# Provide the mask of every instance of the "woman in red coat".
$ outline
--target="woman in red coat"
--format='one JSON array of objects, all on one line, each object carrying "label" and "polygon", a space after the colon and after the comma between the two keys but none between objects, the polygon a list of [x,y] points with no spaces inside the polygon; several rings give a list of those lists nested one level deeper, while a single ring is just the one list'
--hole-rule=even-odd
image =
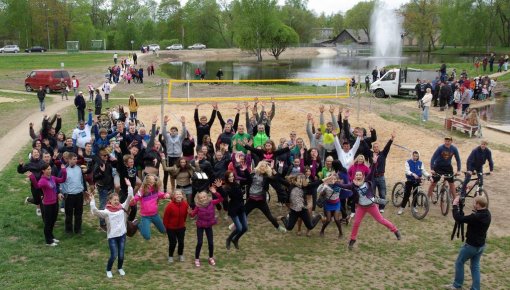
[{"label": "woman in red coat", "polygon": [[173,264],[173,256],[175,249],[178,243],[178,249],[179,261],[183,262],[184,260],[183,252],[184,248],[184,240],[186,227],[185,225],[187,216],[190,210],[189,206],[185,198],[183,198],[183,194],[180,190],[176,190],[173,194],[171,200],[168,204],[165,209],[163,220],[164,225],[166,229],[169,243],[169,251],[168,262]]}]

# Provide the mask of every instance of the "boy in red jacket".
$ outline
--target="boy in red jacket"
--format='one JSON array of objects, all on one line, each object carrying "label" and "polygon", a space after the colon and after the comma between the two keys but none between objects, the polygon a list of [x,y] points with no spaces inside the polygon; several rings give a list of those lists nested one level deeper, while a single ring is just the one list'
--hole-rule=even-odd
[{"label": "boy in red jacket", "polygon": [[169,251],[168,262],[173,264],[173,256],[175,248],[178,243],[178,249],[179,261],[183,262],[184,260],[183,252],[184,248],[184,240],[186,227],[185,226],[187,216],[191,211],[187,202],[183,197],[183,193],[177,189],[172,196],[170,201],[166,207],[164,213],[163,222],[166,229],[169,243]]}]

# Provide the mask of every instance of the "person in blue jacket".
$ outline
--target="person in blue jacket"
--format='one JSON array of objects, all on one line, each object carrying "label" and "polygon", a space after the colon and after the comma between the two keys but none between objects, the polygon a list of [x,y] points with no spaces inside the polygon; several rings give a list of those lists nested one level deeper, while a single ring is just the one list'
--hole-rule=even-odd
[{"label": "person in blue jacket", "polygon": [[467,172],[465,173],[465,177],[460,195],[464,196],[466,192],[466,187],[471,178],[472,175],[475,171],[478,175],[480,185],[483,185],[483,167],[488,160],[489,164],[489,169],[492,174],[494,169],[494,165],[491,150],[487,147],[489,143],[485,140],[482,140],[480,145],[473,149],[469,156],[467,160]]},{"label": "person in blue jacket", "polygon": [[434,153],[431,159],[431,172],[433,180],[432,181],[429,188],[428,193],[429,199],[432,195],[433,190],[443,174],[448,176],[447,180],[449,184],[449,188],[452,199],[456,194],[454,183],[454,175],[452,163],[452,158],[455,157],[457,167],[457,171],[455,175],[460,174],[461,168],[461,161],[460,156],[458,150],[452,143],[452,137],[447,135],[444,139],[444,144],[439,146]]}]

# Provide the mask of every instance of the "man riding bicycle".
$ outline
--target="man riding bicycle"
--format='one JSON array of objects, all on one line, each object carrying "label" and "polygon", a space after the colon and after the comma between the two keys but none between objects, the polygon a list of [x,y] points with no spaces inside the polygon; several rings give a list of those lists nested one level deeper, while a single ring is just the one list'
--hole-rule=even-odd
[{"label": "man riding bicycle", "polygon": [[457,166],[457,171],[456,175],[460,174],[461,168],[461,162],[458,150],[452,143],[452,137],[447,135],[444,139],[444,144],[439,146],[434,153],[431,159],[431,167],[432,181],[429,187],[428,193],[428,197],[431,198],[434,189],[438,181],[440,180],[442,175],[448,176],[444,179],[449,183],[449,190],[452,197],[456,195],[454,183],[454,175],[452,163],[452,157],[455,157]]},{"label": "man riding bicycle", "polygon": [[[420,159],[419,161],[420,155],[418,151],[412,151],[412,158],[406,161],[405,166],[405,171],[406,179],[405,186],[404,195],[401,206],[396,214],[400,215],[402,214],[409,200],[411,193],[417,187],[421,184],[421,179],[424,177],[429,177],[429,173],[427,172],[423,163]],[[417,205],[413,204],[411,208],[413,208]]]},{"label": "man riding bicycle", "polygon": [[462,187],[461,192],[461,196],[464,196],[466,193],[466,187],[471,179],[471,175],[476,171],[479,176],[479,184],[483,186],[483,166],[488,160],[490,172],[492,173],[494,168],[494,162],[493,164],[492,154],[489,148],[487,148],[488,143],[486,140],[482,140],[480,146],[477,146],[470,154],[467,160],[467,171],[465,174],[465,178]]}]

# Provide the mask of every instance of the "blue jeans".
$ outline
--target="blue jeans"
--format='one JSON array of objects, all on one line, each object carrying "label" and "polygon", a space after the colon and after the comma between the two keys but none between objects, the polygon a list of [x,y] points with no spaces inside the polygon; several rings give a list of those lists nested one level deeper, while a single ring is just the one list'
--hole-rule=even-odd
[{"label": "blue jeans", "polygon": [[243,234],[247,232],[248,229],[247,224],[247,219],[246,214],[244,211],[242,214],[234,216],[231,217],[233,222],[235,225],[236,229],[229,235],[228,240],[233,241],[238,241]]},{"label": "blue jeans", "polygon": [[486,246],[478,247],[474,247],[467,244],[464,244],[460,250],[459,254],[455,263],[455,279],[453,285],[454,287],[458,288],[462,287],[464,280],[464,265],[467,260],[470,260],[470,266],[472,278],[472,283],[471,290],[480,290],[480,260],[484,250]]},{"label": "blue jeans", "polygon": [[424,121],[428,121],[429,117],[429,111],[430,107],[428,106],[424,106],[423,109],[422,118]]},{"label": "blue jeans", "polygon": [[122,269],[123,265],[124,258],[124,254],[126,238],[126,234],[123,235],[118,237],[108,239],[108,242],[110,250],[110,257],[108,261],[106,271],[111,271],[114,262],[118,255],[118,269]]},{"label": "blue jeans", "polygon": [[[109,189],[98,187],[97,186],[98,191],[100,204],[99,205],[99,209],[102,210],[105,208],[107,201],[109,190]],[[102,225],[106,225],[105,220],[101,218],[99,218],[99,223],[102,227]]]},{"label": "blue jeans", "polygon": [[41,113],[43,111],[45,111],[45,101],[43,100],[41,101],[40,102],[40,109]]},{"label": "blue jeans", "polygon": [[[375,187],[379,194],[379,196],[381,199],[385,199],[386,193],[386,184],[384,175],[379,177],[374,177],[374,183]],[[385,208],[385,205],[379,205],[379,209],[381,210]]]},{"label": "blue jeans", "polygon": [[138,225],[141,234],[145,240],[150,240],[151,236],[150,227],[150,225],[152,222],[161,233],[166,233],[166,229],[159,215],[157,213],[156,215],[150,216],[143,216],[141,217],[141,221]]}]

